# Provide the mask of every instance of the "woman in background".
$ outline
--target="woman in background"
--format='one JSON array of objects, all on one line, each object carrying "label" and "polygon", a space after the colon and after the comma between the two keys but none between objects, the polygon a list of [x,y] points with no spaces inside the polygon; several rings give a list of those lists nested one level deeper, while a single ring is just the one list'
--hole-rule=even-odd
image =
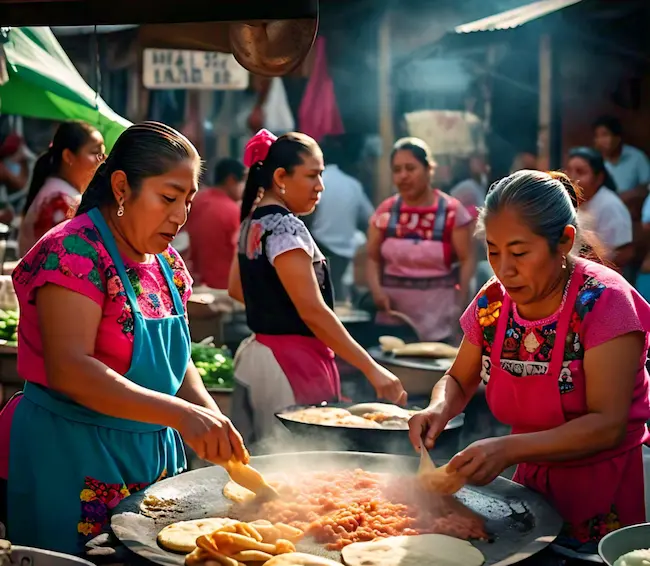
[{"label": "woman in background", "polygon": [[63,122],[58,128],[50,147],[36,162],[24,209],[24,217],[21,223],[19,237],[19,251],[22,256],[49,230],[73,214],[79,204],[82,195],[105,156],[105,145],[101,133],[93,127],[83,122]]},{"label": "woman in background", "polygon": [[634,256],[632,221],[629,211],[616,192],[615,182],[607,170],[602,156],[594,149],[586,147],[570,149],[566,171],[571,180],[579,185],[582,190],[582,199],[578,211],[578,217],[584,230],[592,231],[603,245],[606,259],[621,270],[633,260]]},{"label": "woman in background", "polygon": [[475,267],[472,217],[459,201],[430,186],[435,166],[430,151],[423,140],[406,137],[395,144],[391,157],[393,181],[399,193],[380,204],[370,223],[367,246],[368,260],[367,276],[369,287],[378,310],[377,323],[382,324],[395,324],[395,318],[389,315],[388,311],[396,311],[410,317],[421,341],[456,342],[458,331],[458,318],[469,299],[468,294]]},{"label": "woman in background", "polygon": [[233,263],[229,286],[229,296],[245,304],[248,325],[255,334],[242,343],[235,357],[235,388],[232,406],[233,421],[247,442],[259,441],[270,435],[275,428],[277,411],[296,404],[315,404],[340,400],[341,392],[340,378],[334,358],[336,354],[361,371],[375,388],[378,397],[394,403],[406,402],[406,394],[398,378],[375,362],[362,347],[353,340],[333,311],[334,297],[326,261],[299,215],[312,213],[324,189],[321,176],[324,168],[323,156],[319,146],[312,138],[300,133],[289,133],[278,138],[263,129],[247,143],[244,164],[250,168],[243,197],[241,214],[242,224],[237,257]]}]

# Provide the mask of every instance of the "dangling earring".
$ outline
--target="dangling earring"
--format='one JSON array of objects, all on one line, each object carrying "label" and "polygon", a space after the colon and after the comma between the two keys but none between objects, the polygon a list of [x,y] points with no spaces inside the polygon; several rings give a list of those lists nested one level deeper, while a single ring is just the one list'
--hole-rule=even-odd
[{"label": "dangling earring", "polygon": [[124,214],[124,208],[123,204],[120,204],[118,208],[117,213],[116,213],[118,217],[122,217]]},{"label": "dangling earring", "polygon": [[566,269],[567,267],[567,258],[564,254],[562,257],[562,269]]}]

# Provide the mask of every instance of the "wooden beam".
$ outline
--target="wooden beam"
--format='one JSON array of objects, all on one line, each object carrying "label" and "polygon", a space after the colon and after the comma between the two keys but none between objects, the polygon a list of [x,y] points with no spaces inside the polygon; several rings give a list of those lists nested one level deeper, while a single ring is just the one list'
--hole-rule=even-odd
[{"label": "wooden beam", "polygon": [[551,38],[549,34],[541,34],[539,41],[539,104],[538,127],[538,160],[539,168],[545,171],[551,169],[551,132],[553,99],[552,76],[552,49]]},{"label": "wooden beam", "polygon": [[393,99],[391,85],[391,69],[392,65],[391,48],[391,10],[385,10],[378,31],[378,96],[379,130],[381,141],[381,154],[377,162],[377,190],[374,195],[376,204],[389,197],[392,192],[392,182],[390,172],[390,153],[395,140],[393,121]]}]

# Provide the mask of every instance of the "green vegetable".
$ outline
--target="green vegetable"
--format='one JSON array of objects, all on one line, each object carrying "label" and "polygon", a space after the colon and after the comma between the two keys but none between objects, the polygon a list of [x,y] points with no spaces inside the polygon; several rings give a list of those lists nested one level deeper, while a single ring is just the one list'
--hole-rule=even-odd
[{"label": "green vegetable", "polygon": [[18,314],[16,311],[0,309],[0,340],[6,340],[11,345],[15,346],[17,341],[17,332],[19,319]]},{"label": "green vegetable", "polygon": [[234,388],[234,371],[232,355],[226,347],[218,348],[214,346],[193,343],[191,357],[207,388]]}]

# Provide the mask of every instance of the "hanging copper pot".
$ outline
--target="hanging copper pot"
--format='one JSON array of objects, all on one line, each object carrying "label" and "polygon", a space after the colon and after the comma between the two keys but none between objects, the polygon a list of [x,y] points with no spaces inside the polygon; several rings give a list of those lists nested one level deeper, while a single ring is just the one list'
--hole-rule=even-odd
[{"label": "hanging copper pot", "polygon": [[285,75],[299,66],[308,54],[314,42],[318,27],[318,19],[306,19],[235,22],[230,23],[229,37],[232,52],[237,61],[244,67],[254,74],[270,77]]}]

